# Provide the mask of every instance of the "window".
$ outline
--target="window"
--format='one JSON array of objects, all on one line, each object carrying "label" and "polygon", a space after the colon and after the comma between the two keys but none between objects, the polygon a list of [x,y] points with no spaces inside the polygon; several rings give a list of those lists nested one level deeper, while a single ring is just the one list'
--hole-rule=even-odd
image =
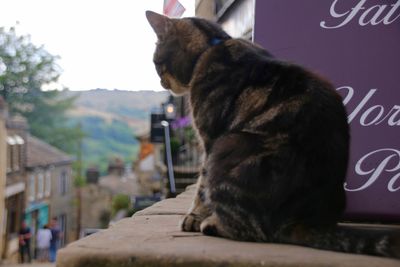
[{"label": "window", "polygon": [[20,170],[22,166],[22,151],[24,142],[23,138],[18,135],[14,135],[15,145],[13,146],[14,152],[14,156],[13,160],[14,166],[13,166],[16,171]]},{"label": "window", "polygon": [[35,185],[36,187],[35,180],[35,176],[36,175],[32,174],[29,176],[28,185],[28,191],[29,189],[28,201],[31,202],[35,200],[35,188],[36,190]]},{"label": "window", "polygon": [[45,195],[46,197],[50,196],[51,190],[51,171],[49,170],[47,170],[45,176]]},{"label": "window", "polygon": [[43,197],[44,191],[44,176],[42,172],[41,171],[38,175],[38,181],[37,194],[37,198],[39,198],[39,199]]},{"label": "window", "polygon": [[65,195],[67,192],[67,181],[68,177],[67,172],[66,170],[62,170],[60,174],[59,181],[59,192],[61,195]]},{"label": "window", "polygon": [[7,162],[7,172],[11,172],[12,170],[12,146],[9,144],[7,144],[7,156],[6,154]]},{"label": "window", "polygon": [[16,145],[12,146],[13,153],[12,154],[13,158],[12,159],[13,166],[12,166],[14,171],[18,171],[20,168],[20,145]]},{"label": "window", "polygon": [[20,170],[21,169],[22,159],[22,152],[23,144],[25,143],[23,139],[19,136],[17,135],[13,135],[15,136],[7,136],[7,172],[16,171]]}]

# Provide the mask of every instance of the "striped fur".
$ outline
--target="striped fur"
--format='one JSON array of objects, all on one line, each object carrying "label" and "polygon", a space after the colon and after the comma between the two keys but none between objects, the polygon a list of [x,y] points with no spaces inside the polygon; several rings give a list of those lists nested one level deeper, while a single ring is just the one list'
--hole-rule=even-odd
[{"label": "striped fur", "polygon": [[159,39],[154,56],[154,61],[163,86],[177,94],[189,93],[194,123],[206,154],[202,173],[198,181],[197,193],[190,210],[181,223],[182,231],[200,231],[206,234],[247,241],[287,243],[338,251],[395,257],[399,257],[399,238],[391,233],[375,232],[343,228],[336,226],[345,208],[345,193],[343,187],[349,156],[349,129],[346,112],[341,99],[330,83],[299,66],[277,60],[262,48],[245,40],[233,39],[216,24],[196,18],[172,19],[147,11],[147,17]]}]

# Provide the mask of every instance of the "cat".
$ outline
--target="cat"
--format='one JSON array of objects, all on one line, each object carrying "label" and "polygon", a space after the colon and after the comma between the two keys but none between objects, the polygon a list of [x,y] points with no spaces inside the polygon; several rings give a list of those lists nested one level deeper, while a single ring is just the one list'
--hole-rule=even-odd
[{"label": "cat", "polygon": [[198,180],[196,193],[192,206],[180,225],[182,231],[200,231],[206,235],[223,237],[235,240],[293,244],[328,250],[393,257],[400,257],[400,239],[391,232],[354,229],[338,225],[346,205],[345,192],[343,186],[348,165],[350,137],[346,111],[340,96],[329,82],[300,66],[278,60],[261,47],[246,40],[231,38],[218,24],[199,18],[172,19],[148,10],[146,16],[158,39],[153,60],[163,88],[171,90],[175,95],[189,94],[193,122],[205,153],[205,160]]}]

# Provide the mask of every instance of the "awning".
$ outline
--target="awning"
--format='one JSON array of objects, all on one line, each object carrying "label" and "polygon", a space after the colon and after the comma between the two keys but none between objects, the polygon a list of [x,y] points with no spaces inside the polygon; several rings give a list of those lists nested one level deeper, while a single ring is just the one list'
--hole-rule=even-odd
[{"label": "awning", "polygon": [[48,203],[44,202],[37,202],[39,203],[35,203],[28,205],[29,206],[25,209],[25,213],[29,213],[31,212],[48,206]]}]

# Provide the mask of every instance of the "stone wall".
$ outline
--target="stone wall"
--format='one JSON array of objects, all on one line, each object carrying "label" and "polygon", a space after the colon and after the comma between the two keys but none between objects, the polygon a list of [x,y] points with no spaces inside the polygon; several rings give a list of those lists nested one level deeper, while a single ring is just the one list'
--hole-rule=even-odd
[{"label": "stone wall", "polygon": [[276,244],[241,242],[207,236],[197,233],[181,232],[177,224],[190,206],[195,189],[191,186],[188,191],[172,199],[168,199],[155,204],[151,207],[137,213],[131,218],[121,220],[112,227],[75,242],[59,252],[57,267],[87,267],[91,266],[104,267],[122,266],[127,267],[140,266],[153,267],[188,266],[194,267],[203,266],[227,267],[246,266],[264,266],[275,267],[279,266],[292,267],[304,266],[359,267],[400,267],[400,261],[386,258],[366,256],[325,251],[297,246]]}]

